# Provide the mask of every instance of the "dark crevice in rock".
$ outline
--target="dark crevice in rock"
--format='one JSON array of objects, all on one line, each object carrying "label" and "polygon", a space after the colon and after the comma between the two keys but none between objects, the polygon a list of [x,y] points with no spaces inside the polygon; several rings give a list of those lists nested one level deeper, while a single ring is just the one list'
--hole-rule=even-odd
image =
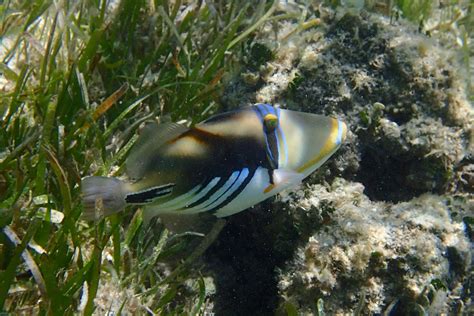
[{"label": "dark crevice in rock", "polygon": [[277,282],[273,273],[278,261],[274,254],[272,241],[255,226],[261,225],[259,216],[249,216],[250,212],[243,212],[231,218],[219,238],[207,252],[207,259],[211,268],[214,272],[217,294],[215,301],[215,312],[219,315],[272,315],[278,301],[277,292]]},{"label": "dark crevice in rock", "polygon": [[375,150],[366,150],[362,155],[358,177],[357,181],[363,183],[365,187],[365,193],[372,201],[387,201],[394,202],[407,201],[423,193],[425,191],[408,187],[404,183],[404,179],[407,175],[409,171],[409,162],[398,160],[387,154],[380,153]]},{"label": "dark crevice in rock", "polygon": [[277,284],[277,269],[282,267],[284,263],[292,257],[298,245],[298,240],[302,240],[300,231],[290,223],[281,223],[290,220],[287,216],[283,215],[282,203],[272,203],[272,199],[258,206],[230,217],[228,223],[217,239],[206,253],[205,258],[209,272],[213,276],[216,287],[216,295],[213,299],[216,315],[273,315],[278,307],[279,299]]}]

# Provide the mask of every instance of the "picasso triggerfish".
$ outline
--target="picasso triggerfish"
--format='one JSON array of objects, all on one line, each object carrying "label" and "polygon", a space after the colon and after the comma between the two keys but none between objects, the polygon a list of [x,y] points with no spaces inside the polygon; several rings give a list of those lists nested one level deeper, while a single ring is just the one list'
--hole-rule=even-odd
[{"label": "picasso triggerfish", "polygon": [[105,177],[85,177],[82,182],[83,201],[85,207],[84,218],[95,219],[121,211],[128,205],[144,205],[144,217],[151,218],[160,214],[194,214],[207,211],[219,217],[229,216],[246,209],[300,182],[319,167],[338,149],[345,138],[347,129],[345,123],[330,117],[281,109],[265,104],[259,104],[216,115],[190,128],[176,123],[150,124],[145,127],[126,162],[128,181]]}]

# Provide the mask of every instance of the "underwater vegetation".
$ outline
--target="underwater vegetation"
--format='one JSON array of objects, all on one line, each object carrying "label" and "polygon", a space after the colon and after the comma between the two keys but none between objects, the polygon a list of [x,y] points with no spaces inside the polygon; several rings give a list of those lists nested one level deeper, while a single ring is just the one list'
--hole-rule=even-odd
[{"label": "underwater vegetation", "polygon": [[[80,197],[80,180],[84,175],[112,176],[121,174],[128,152],[137,139],[136,129],[144,122],[159,115],[164,120],[187,120],[197,122],[215,112],[223,75],[228,73],[240,52],[240,46],[247,38],[274,10],[271,3],[263,2],[250,10],[250,4],[241,5],[238,1],[206,5],[202,2],[132,1],[37,1],[7,1],[0,4],[1,69],[0,130],[0,310],[11,312],[73,314],[124,310],[141,312],[168,310],[181,283],[165,279],[166,272],[156,263],[176,253],[184,253],[181,248],[191,239],[201,239],[202,235],[188,234],[171,237],[162,227],[145,235],[141,215],[125,218],[120,215],[92,226],[79,218],[83,210]],[[200,278],[190,282],[197,300],[179,309],[197,313],[202,305],[196,293],[204,291]],[[118,305],[101,304],[104,296]],[[104,285],[113,283],[114,291],[104,289]],[[140,296],[113,296],[141,292]]]},{"label": "underwater vegetation", "polygon": [[[220,315],[377,314],[472,314],[474,202],[474,124],[472,83],[473,7],[469,1],[274,1],[270,2],[125,0],[117,1],[9,1],[0,3],[0,312],[33,314],[88,314],[199,315],[210,313]],[[169,232],[158,219],[146,227],[141,209],[132,208],[95,223],[82,220],[81,179],[86,175],[122,177],[131,147],[137,142],[140,128],[146,121],[196,123],[217,113],[256,103],[271,103],[286,109],[332,116],[348,124],[347,140],[334,157],[300,186],[231,217],[204,255],[196,258],[192,251],[204,240],[201,231]],[[201,224],[208,232],[215,220],[207,218]]]}]

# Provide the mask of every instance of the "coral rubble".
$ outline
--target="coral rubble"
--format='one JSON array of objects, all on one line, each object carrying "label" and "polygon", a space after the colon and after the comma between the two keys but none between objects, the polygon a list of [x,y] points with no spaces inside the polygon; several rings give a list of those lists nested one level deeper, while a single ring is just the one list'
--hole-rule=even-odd
[{"label": "coral rubble", "polygon": [[[365,187],[359,183],[338,178],[330,185],[311,185],[306,189],[304,197],[295,192],[286,197],[292,208],[318,213],[329,205],[331,209],[330,218],[327,224],[308,238],[308,242],[296,252],[295,258],[284,267],[280,274],[279,288],[282,298],[293,303],[304,311],[309,311],[315,298],[323,297],[328,311],[335,313],[353,312],[361,305],[365,312],[378,313],[383,311],[393,302],[399,300],[398,311],[407,313],[409,304],[417,304],[428,309],[433,302],[429,300],[425,307],[421,297],[434,286],[433,294],[439,291],[446,293],[449,287],[450,300],[446,297],[438,312],[449,312],[447,303],[458,304],[464,294],[459,284],[467,274],[467,268],[470,263],[470,244],[465,235],[464,223],[451,219],[451,197],[426,193],[407,202],[391,203],[371,201],[363,192]],[[456,258],[449,255],[450,250],[456,252]],[[443,283],[442,288],[437,282]]]}]

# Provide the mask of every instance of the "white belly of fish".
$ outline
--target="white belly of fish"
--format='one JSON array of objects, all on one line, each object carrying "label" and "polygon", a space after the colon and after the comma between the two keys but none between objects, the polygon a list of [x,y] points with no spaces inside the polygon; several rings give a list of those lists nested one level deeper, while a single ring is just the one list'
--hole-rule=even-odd
[{"label": "white belly of fish", "polygon": [[[218,191],[206,201],[191,208],[184,207],[199,199],[200,196],[193,194],[192,189],[189,193],[177,198],[173,201],[159,205],[150,205],[145,208],[146,217],[150,218],[160,214],[172,213],[175,214],[194,214],[208,211],[213,209],[227,199],[233,192],[237,190],[244,179],[245,175],[249,171],[244,169],[239,178],[232,178]],[[267,169],[259,167],[255,172],[251,180],[239,194],[227,204],[215,211],[215,216],[220,217],[225,217],[242,211],[260,202],[281,191],[294,183],[286,183],[278,186],[266,193],[264,191],[269,185],[270,181]],[[218,179],[217,177],[214,182],[217,183]],[[210,186],[207,191],[212,187]]]},{"label": "white belly of fish", "polygon": [[216,211],[215,214],[218,217],[225,217],[242,211],[262,201],[275,194],[275,192],[264,193],[265,188],[267,188],[269,184],[269,180],[268,170],[259,166],[251,180],[238,196],[237,196],[229,203]]}]

